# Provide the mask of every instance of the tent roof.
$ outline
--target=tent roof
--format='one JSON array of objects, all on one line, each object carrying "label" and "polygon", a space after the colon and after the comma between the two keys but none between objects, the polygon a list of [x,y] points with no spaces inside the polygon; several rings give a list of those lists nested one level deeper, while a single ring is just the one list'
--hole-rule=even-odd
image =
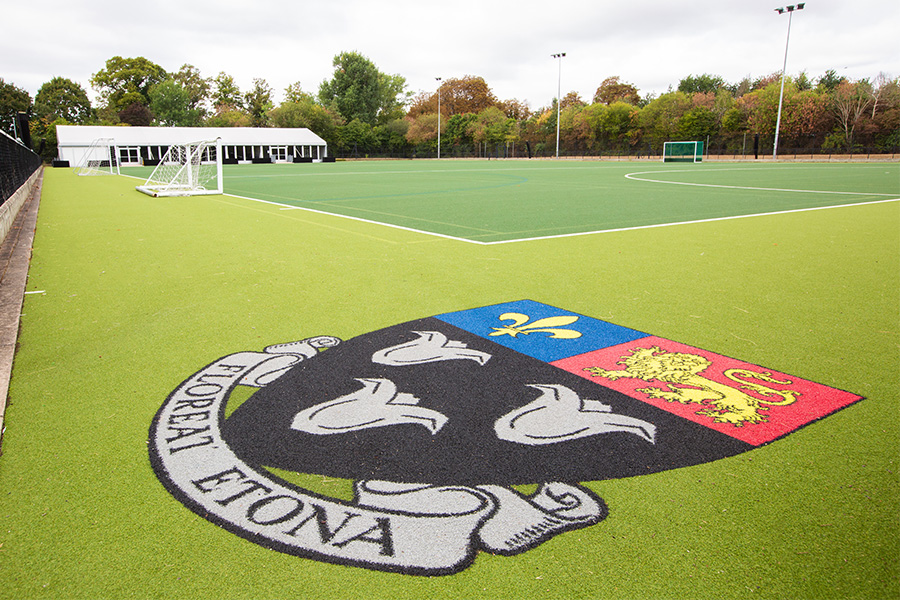
[{"label": "tent roof", "polygon": [[117,146],[133,146],[166,145],[211,140],[221,138],[223,145],[249,146],[254,145],[303,145],[324,146],[327,142],[307,128],[226,128],[204,127],[145,127],[123,126],[65,126],[59,125],[57,129],[58,146],[89,146],[93,140],[104,138],[112,138]]}]

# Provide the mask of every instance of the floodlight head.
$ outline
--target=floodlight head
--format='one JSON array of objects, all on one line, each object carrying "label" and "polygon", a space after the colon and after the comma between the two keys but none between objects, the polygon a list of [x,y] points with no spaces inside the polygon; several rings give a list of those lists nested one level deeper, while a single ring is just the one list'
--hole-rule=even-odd
[{"label": "floodlight head", "polygon": [[786,8],[788,12],[793,12],[795,8],[795,6],[793,5],[788,5]]},{"label": "floodlight head", "polygon": [[806,3],[798,3],[797,8],[797,10],[801,10],[804,8],[805,4]]},{"label": "floodlight head", "polygon": [[786,11],[785,10],[784,8],[775,8],[777,9],[773,9],[780,14],[782,14]]}]

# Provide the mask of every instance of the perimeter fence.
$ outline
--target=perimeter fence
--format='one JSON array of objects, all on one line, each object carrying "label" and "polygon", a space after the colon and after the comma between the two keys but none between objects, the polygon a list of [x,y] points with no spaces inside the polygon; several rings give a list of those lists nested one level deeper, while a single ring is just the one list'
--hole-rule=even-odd
[{"label": "perimeter fence", "polygon": [[40,168],[42,162],[41,157],[21,143],[4,132],[0,131],[0,207]]},{"label": "perimeter fence", "polygon": [[[564,139],[560,141],[559,156],[570,158],[600,158],[661,159],[665,141],[704,141],[704,157],[724,159],[747,160],[773,158],[774,136],[739,132],[686,140],[676,138],[643,138],[635,143],[627,139],[594,140],[589,143]],[[827,160],[837,156],[843,159],[864,159],[870,157],[893,160],[900,158],[900,131],[888,140],[877,140],[870,136],[861,135],[851,144],[831,144],[832,134],[821,133],[790,137],[784,135],[779,141],[778,156],[786,159],[793,158],[815,160]],[[556,156],[556,142],[533,142],[519,140],[499,143],[461,144],[441,143],[440,158],[547,158]],[[392,158],[434,158],[438,156],[436,143],[432,141],[414,146],[398,147],[356,146],[345,148],[329,146],[329,154],[339,159]]]}]

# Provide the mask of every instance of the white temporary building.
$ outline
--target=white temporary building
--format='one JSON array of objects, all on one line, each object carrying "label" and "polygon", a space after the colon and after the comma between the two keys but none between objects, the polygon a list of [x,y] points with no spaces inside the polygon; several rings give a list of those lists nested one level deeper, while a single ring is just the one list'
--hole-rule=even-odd
[{"label": "white temporary building", "polygon": [[57,126],[58,155],[61,161],[66,161],[72,166],[81,164],[95,140],[107,140],[102,146],[104,154],[109,149],[110,157],[89,157],[93,159],[103,159],[114,158],[120,166],[156,165],[170,145],[183,144],[220,139],[223,152],[223,162],[227,164],[259,162],[319,162],[327,158],[327,144],[323,139],[307,128],[237,128],[179,127],[90,126]]}]

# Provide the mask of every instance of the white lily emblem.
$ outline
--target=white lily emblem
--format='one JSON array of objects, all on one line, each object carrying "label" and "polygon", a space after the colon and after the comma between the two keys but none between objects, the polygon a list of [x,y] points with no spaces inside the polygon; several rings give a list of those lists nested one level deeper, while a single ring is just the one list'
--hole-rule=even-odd
[{"label": "white lily emblem", "polygon": [[499,439],[529,445],[551,444],[601,434],[616,432],[626,432],[634,434],[651,443],[655,443],[655,426],[649,422],[611,412],[611,407],[597,400],[581,399],[576,392],[564,386],[555,384],[537,384],[528,386],[544,392],[537,399],[503,416],[495,422],[495,431]]},{"label": "white lily emblem", "polygon": [[291,426],[292,429],[318,435],[331,435],[371,428],[402,424],[414,424],[423,426],[434,435],[448,421],[447,417],[438,411],[418,406],[419,398],[407,393],[398,393],[396,385],[388,379],[378,378],[358,378],[357,381],[363,384],[362,388],[350,394],[308,408],[296,414]]}]

